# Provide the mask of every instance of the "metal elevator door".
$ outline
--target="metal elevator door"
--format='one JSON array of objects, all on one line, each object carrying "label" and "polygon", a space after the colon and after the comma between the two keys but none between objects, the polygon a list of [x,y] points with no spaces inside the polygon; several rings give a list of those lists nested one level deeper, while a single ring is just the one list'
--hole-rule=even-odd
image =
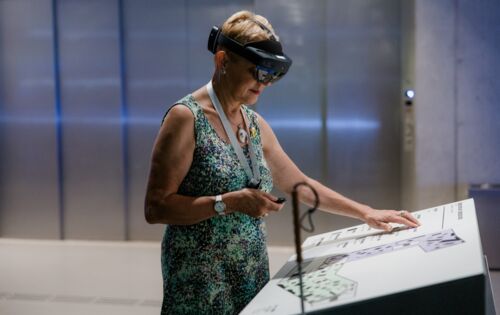
[{"label": "metal elevator door", "polygon": [[[218,25],[237,10],[249,9],[268,18],[283,42],[285,51],[294,61],[291,71],[280,81],[265,90],[255,108],[271,125],[284,149],[305,173],[351,198],[378,208],[398,208],[400,204],[400,54],[401,8],[398,0],[314,1],[286,0],[149,1],[147,5],[136,1],[0,1],[0,221],[0,237],[11,237],[109,239],[159,240],[164,227],[148,225],[144,220],[143,203],[151,148],[163,114],[173,103],[209,80],[213,70],[213,58],[205,46],[211,25]],[[274,245],[292,245],[292,220],[289,201],[281,213],[268,217],[269,244]],[[318,233],[360,222],[343,217],[319,213],[315,219]],[[54,16],[54,2],[58,16]],[[60,87],[58,100],[56,88]]]}]

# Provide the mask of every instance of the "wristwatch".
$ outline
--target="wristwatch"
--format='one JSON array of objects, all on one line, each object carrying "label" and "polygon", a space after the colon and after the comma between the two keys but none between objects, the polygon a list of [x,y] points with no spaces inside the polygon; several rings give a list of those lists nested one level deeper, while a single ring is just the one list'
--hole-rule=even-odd
[{"label": "wristwatch", "polygon": [[217,195],[215,199],[214,209],[218,215],[225,215],[226,204],[222,201],[222,195]]}]

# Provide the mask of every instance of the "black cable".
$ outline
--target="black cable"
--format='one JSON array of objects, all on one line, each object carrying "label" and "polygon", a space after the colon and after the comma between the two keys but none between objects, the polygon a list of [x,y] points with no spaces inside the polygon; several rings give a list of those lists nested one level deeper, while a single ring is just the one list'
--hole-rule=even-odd
[{"label": "black cable", "polygon": [[[319,205],[319,197],[315,189],[310,185],[304,182],[300,182],[295,184],[292,191],[293,212],[294,224],[294,229],[297,264],[299,276],[299,283],[301,306],[301,314],[305,314],[304,303],[303,281],[302,272],[302,253],[300,232],[300,228],[308,232],[314,232],[314,225],[312,219],[312,215],[317,209]],[[315,202],[313,207],[309,209],[301,216],[299,221],[299,201],[297,188],[302,185],[307,186],[314,194],[315,198]],[[303,222],[307,216],[309,223],[309,227],[306,227]]]},{"label": "black cable", "polygon": [[[295,191],[297,190],[299,186],[303,185],[309,188],[313,193],[315,197],[315,202],[313,207],[307,210],[307,212],[303,213],[300,218],[300,225],[303,230],[309,233],[313,232],[315,229],[312,219],[312,214],[316,211],[319,206],[319,196],[315,189],[310,185],[304,182],[299,182],[294,186],[293,190]],[[309,223],[309,227],[304,226],[304,221],[307,216]]]}]

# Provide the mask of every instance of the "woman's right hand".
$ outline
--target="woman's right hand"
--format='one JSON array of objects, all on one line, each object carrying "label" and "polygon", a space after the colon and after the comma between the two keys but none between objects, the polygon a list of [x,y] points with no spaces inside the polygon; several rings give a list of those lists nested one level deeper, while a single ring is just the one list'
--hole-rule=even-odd
[{"label": "woman's right hand", "polygon": [[230,212],[239,211],[255,218],[260,218],[266,216],[271,212],[276,212],[282,209],[283,204],[277,203],[278,198],[269,193],[257,189],[245,188],[241,190],[228,193],[223,195],[223,199],[227,206]]}]

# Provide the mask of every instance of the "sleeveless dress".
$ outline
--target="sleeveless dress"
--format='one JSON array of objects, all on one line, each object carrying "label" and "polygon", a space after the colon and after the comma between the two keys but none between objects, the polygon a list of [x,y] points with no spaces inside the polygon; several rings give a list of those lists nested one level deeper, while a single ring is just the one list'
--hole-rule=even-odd
[{"label": "sleeveless dress", "polygon": [[[265,225],[262,219],[254,218],[240,212],[235,212],[224,216],[217,216],[193,225],[167,225],[162,242],[161,260],[164,292],[161,314],[238,314],[269,280],[269,272]],[[195,121],[195,138],[196,144],[192,164],[178,190],[179,194],[189,196],[212,196],[242,189],[247,186],[248,178],[238,159],[233,147],[221,139],[209,122],[202,109],[191,94],[176,103],[186,106],[192,111]],[[262,191],[270,192],[272,188],[272,178],[263,155],[260,130],[257,115],[247,107],[242,106],[248,118],[249,129],[253,127],[258,131],[250,137],[255,150],[262,179],[261,186]],[[243,151],[250,164],[249,150],[246,146]]]}]

